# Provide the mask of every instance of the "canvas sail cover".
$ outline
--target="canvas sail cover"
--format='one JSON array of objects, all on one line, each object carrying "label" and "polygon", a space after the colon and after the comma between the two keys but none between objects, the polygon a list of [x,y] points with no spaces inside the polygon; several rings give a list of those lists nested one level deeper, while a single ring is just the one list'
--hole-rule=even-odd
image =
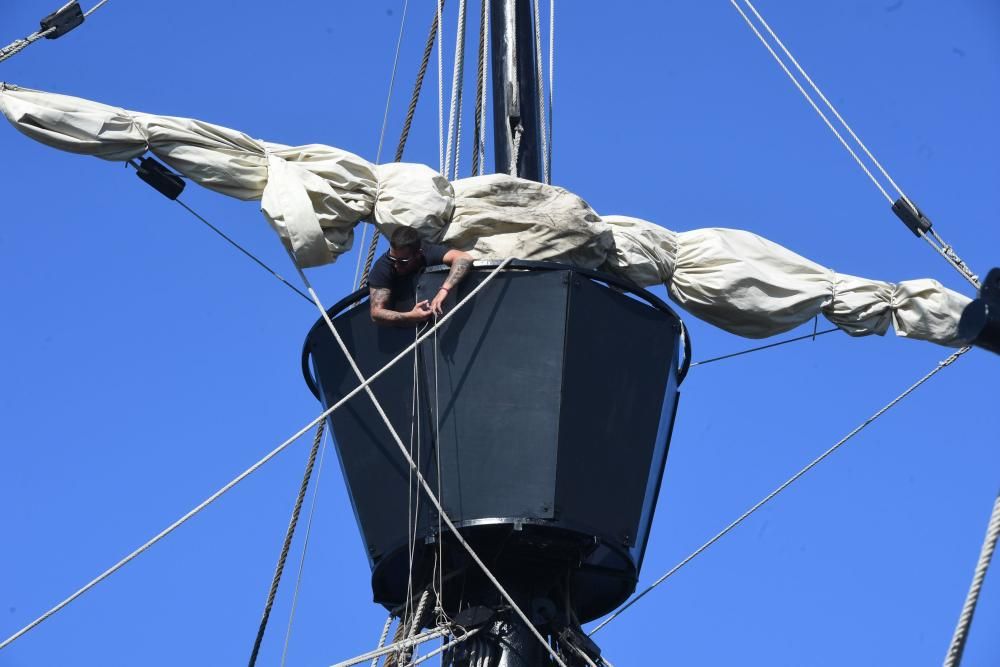
[{"label": "canvas sail cover", "polygon": [[583,199],[562,188],[499,174],[449,181],[425,165],[402,163],[375,165],[354,154],[324,144],[289,146],[253,138],[241,132],[198,120],[130,111],[78,98],[32,90],[0,83],[0,110],[18,131],[53,148],[123,162],[150,151],[178,172],[209,189],[244,200],[260,200],[263,214],[302,268],[327,264],[351,249],[356,224],[370,221],[386,236],[399,226],[411,226],[425,239],[470,252],[477,259],[517,258],[560,262],[619,274],[644,287],[663,283],[676,303],[695,316],[736,334],[757,339],[787,331],[820,314],[851,335],[884,334],[892,324],[897,335],[958,346],[957,325],[968,298],[928,279],[889,283],[836,273],[750,232],[730,229],[697,229],[678,233],[638,218],[598,215]]}]

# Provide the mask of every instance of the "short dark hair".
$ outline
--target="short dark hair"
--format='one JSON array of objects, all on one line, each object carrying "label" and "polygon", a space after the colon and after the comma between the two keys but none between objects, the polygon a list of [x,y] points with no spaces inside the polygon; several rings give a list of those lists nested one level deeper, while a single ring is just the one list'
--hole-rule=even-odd
[{"label": "short dark hair", "polygon": [[416,230],[410,227],[400,226],[395,229],[391,234],[389,239],[390,245],[393,249],[400,249],[409,248],[415,251],[421,249],[421,240]]}]

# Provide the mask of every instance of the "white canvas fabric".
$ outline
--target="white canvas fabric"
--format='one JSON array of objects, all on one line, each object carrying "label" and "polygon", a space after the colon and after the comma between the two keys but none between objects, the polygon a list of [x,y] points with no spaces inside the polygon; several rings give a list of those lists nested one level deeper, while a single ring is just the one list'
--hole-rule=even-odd
[{"label": "white canvas fabric", "polygon": [[898,335],[957,346],[957,323],[968,298],[927,279],[894,284],[839,274],[749,232],[729,229],[699,229],[678,233],[637,218],[598,215],[583,199],[561,188],[500,174],[449,181],[427,166],[406,163],[375,165],[347,151],[324,145],[288,146],[254,139],[238,131],[192,119],[144,114],[76,98],[0,84],[0,110],[20,132],[53,148],[122,162],[151,151],[175,170],[207,188],[244,200],[260,200],[262,212],[301,267],[329,264],[352,247],[354,227],[362,220],[371,220],[386,236],[399,226],[414,227],[423,238],[468,251],[477,259],[515,258],[553,261],[614,272],[642,286],[665,284],[672,298],[688,312],[728,331],[755,339],[787,331],[820,314],[851,335],[885,334],[891,323]]}]

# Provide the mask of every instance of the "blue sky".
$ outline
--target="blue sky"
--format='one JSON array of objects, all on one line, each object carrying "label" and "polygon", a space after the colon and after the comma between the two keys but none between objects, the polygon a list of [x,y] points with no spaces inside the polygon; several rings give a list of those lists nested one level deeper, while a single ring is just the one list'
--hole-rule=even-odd
[{"label": "blue sky", "polygon": [[[320,410],[300,379],[297,355],[316,311],[117,164],[60,153],[0,126],[3,218],[0,228],[0,370],[0,525],[0,635],[6,637],[160,530],[314,417]],[[995,357],[975,350],[596,636],[614,664],[939,665],[961,607],[1000,479]],[[583,196],[599,213],[640,216],[679,231],[712,225],[750,229],[844,273],[888,280],[932,277],[969,294],[960,277],[900,224],[876,190],[797,93],[727,1],[707,2],[557,2],[554,182]],[[401,13],[401,2],[130,3],[113,0],[72,35],[39,43],[0,66],[0,80],[155,113],[197,117],[282,143],[329,143],[374,160]],[[757,6],[889,171],[977,272],[1000,262],[994,194],[1000,171],[1000,6],[988,0],[760,1]],[[839,334],[694,369],[686,382],[641,581],[650,582],[945,357],[948,350],[892,337],[854,340]],[[247,658],[308,447],[304,439],[186,526],[0,655],[0,666],[237,664]],[[385,612],[370,603],[367,563],[332,451],[326,460],[289,653],[290,665],[328,665],[374,646]],[[289,278],[295,271],[254,203],[238,202],[191,186],[183,199]],[[431,2],[410,2],[384,154],[391,156],[433,8]],[[1000,577],[994,571],[986,585],[963,665],[1000,664]],[[429,77],[405,159],[437,164],[436,80]],[[0,43],[24,36],[55,6],[36,0],[0,5]],[[687,317],[697,360],[753,345]],[[350,289],[354,255],[309,274],[329,304]],[[259,664],[277,664],[289,610],[290,584],[278,600]],[[449,72],[456,3],[448,3],[445,70]]]}]

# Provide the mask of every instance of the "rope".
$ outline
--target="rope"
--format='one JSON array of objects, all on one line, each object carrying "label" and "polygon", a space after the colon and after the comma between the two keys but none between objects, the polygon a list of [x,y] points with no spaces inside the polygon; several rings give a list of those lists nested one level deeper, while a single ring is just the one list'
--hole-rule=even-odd
[{"label": "rope", "polygon": [[[19,53],[32,44],[37,41],[48,36],[56,31],[56,26],[43,31],[39,30],[22,39],[18,39],[4,47],[0,48],[0,63]],[[102,0],[82,15],[85,19],[106,4],[110,0]],[[62,11],[76,3],[76,0],[72,0],[56,11]]]},{"label": "rope", "polygon": [[[408,522],[407,531],[408,561],[407,584],[407,595],[402,617],[403,625],[411,620],[409,613],[414,594],[413,589],[413,568],[416,550],[417,530],[419,522],[420,504],[421,497],[418,489],[414,483],[412,470],[408,470],[408,479],[407,483],[408,499],[407,518]],[[413,370],[411,390],[411,422],[410,441],[408,451],[412,454],[416,442],[416,453],[415,460],[421,461],[421,439],[419,379],[419,349],[414,347],[413,356]],[[414,329],[414,336],[415,340],[419,335],[419,329]],[[421,601],[426,593],[426,589],[421,595]]]},{"label": "rope", "polygon": [[894,201],[893,199],[839,132],[813,99],[767,41],[751,20],[735,0],[730,0],[731,4],[737,10],[754,33],[775,59],[796,87],[836,137],[890,204]]},{"label": "rope", "polygon": [[696,366],[715,362],[779,346],[807,339],[814,339],[818,336],[838,331],[841,329],[835,327],[823,331],[817,332],[782,341],[761,346],[700,361],[694,362],[689,366],[692,368]]},{"label": "rope", "polygon": [[440,647],[419,658],[410,663],[407,667],[414,667],[416,666],[473,637],[482,630],[482,626],[469,631],[459,637],[444,644]]},{"label": "rope", "polygon": [[904,196],[903,192],[864,143],[853,130],[817,85],[806,72],[755,7],[750,0],[743,0],[795,67],[858,145],[900,196]]},{"label": "rope", "polygon": [[408,6],[408,0],[404,0],[399,32],[394,56],[384,114],[379,139],[375,163],[379,164],[382,151],[390,106],[398,65],[398,61],[404,34],[405,25]]},{"label": "rope", "polygon": [[442,49],[443,45],[442,24],[442,20],[443,0],[437,0],[436,4],[437,20],[437,58],[438,108],[439,172],[446,177],[445,168],[443,117],[443,58]]},{"label": "rope", "polygon": [[[390,614],[387,618],[382,630],[376,650],[383,648],[386,640],[394,617]],[[377,667],[378,661],[378,657],[374,657],[369,667]]]},{"label": "rope", "polygon": [[84,14],[84,18],[86,18],[105,5],[109,0],[102,0],[96,4],[96,5],[86,12]]},{"label": "rope", "polygon": [[923,239],[978,290],[982,288],[979,279],[963,260],[954,251],[952,247],[944,241],[936,231],[932,227],[929,231],[933,239],[926,234],[921,234],[921,238]]},{"label": "rope", "polygon": [[554,40],[555,30],[555,0],[550,0],[549,15],[549,64],[548,62],[549,77],[548,120],[549,118],[548,135],[548,153],[547,158],[549,183],[551,183],[551,169],[553,146],[553,135],[554,115],[553,111],[554,87],[554,74],[555,44]]},{"label": "rope", "polygon": [[293,509],[270,588],[267,597],[261,620],[249,661],[249,667],[254,667],[269,619],[299,518],[300,513],[310,481],[324,433],[325,422],[319,422],[313,444],[309,454],[303,476]]},{"label": "rope", "polygon": [[[893,199],[819,107],[785,63],[735,0],[730,2],[800,92],[891,205]],[[750,0],[743,0],[808,83],[858,145],[896,191],[901,198],[913,205],[903,192],[821,90],[809,76],[754,6]],[[930,229],[933,239],[923,232],[918,235],[924,240],[977,289],[981,287],[978,278],[958,255],[935,231]]]},{"label": "rope", "polygon": [[514,133],[512,145],[512,156],[510,168],[510,176],[518,176],[518,168],[520,144],[523,131],[521,123],[518,122],[514,129]]},{"label": "rope", "polygon": [[[440,440],[439,368],[439,346],[437,332],[433,337],[434,381],[434,446],[436,466],[437,492],[439,498],[443,497],[442,492],[442,474]],[[437,524],[437,545],[438,549],[436,565],[437,565],[436,610],[439,620],[445,616],[443,605],[443,587],[444,575],[443,542],[441,538],[443,531],[442,521],[439,514]]]},{"label": "rope", "polygon": [[511,260],[507,259],[500,263],[488,276],[426,332],[376,372],[274,449],[190,511],[138,548],[117,562],[94,579],[17,632],[0,643],[0,651],[109,577],[199,513],[278,455],[303,435],[345,404],[390,369],[446,322],[466,304],[498,274]]},{"label": "rope", "polygon": [[960,615],[959,620],[944,662],[944,667],[956,667],[960,664],[972,619],[986,574],[1000,534],[1000,495],[998,495],[993,507],[988,526],[986,535],[975,570],[973,579]]},{"label": "rope", "polygon": [[543,183],[551,183],[549,172],[549,156],[545,107],[545,98],[542,59],[540,18],[539,9],[540,0],[534,0],[532,3],[534,15],[533,26],[534,30],[536,75],[537,100],[541,143],[541,149],[543,165]]},{"label": "rope", "polygon": [[590,667],[598,667],[598,665],[581,649],[571,643],[567,642],[566,641],[565,645],[569,646],[570,649],[583,659],[586,664]]},{"label": "rope", "polygon": [[315,484],[305,531],[305,535],[296,576],[296,581],[289,612],[289,618],[282,650],[281,667],[285,665],[290,641],[290,637],[300,591],[306,556],[308,551],[314,515],[318,498],[326,448],[327,439],[325,435],[320,452]]},{"label": "rope", "polygon": [[[430,58],[437,34],[439,13],[435,11],[413,89],[394,158],[394,162],[400,162],[403,157],[405,148],[412,125]],[[359,289],[363,288],[367,283],[368,276],[374,261],[379,239],[378,233],[374,233],[360,278],[356,283]],[[444,0],[440,0],[443,7]]]},{"label": "rope", "polygon": [[[464,87],[464,46],[466,22],[466,0],[459,0],[452,84],[444,168],[444,176],[451,179],[453,151],[456,141],[455,135],[458,124],[458,117],[461,113],[461,98]],[[457,163],[457,154],[455,160]]]},{"label": "rope", "polygon": [[476,136],[476,142],[474,148],[472,175],[482,175],[485,158],[485,130],[486,120],[485,113],[486,91],[486,80],[485,65],[487,58],[489,10],[487,0],[481,0],[481,13],[477,70],[477,90],[474,131]]},{"label": "rope", "polygon": [[[407,618],[404,616],[399,618],[399,621],[391,643],[395,644],[403,640],[407,635],[407,629],[408,625]],[[390,667],[389,663],[392,659],[392,655],[385,660],[384,667]],[[379,656],[373,657],[373,663],[377,661]],[[408,599],[407,604],[411,601]]]},{"label": "rope", "polygon": [[407,648],[412,647],[445,635],[449,632],[447,628],[436,628],[436,629],[393,643],[380,649],[375,650],[336,664],[331,667],[347,667],[364,662]]},{"label": "rope", "polygon": [[[439,515],[454,535],[456,540],[466,551],[487,578],[507,601],[536,638],[549,652],[560,667],[567,667],[519,606],[463,537],[458,529],[444,510],[440,502],[409,453],[374,393],[366,383],[364,389],[407,463]],[[364,377],[322,303],[301,268],[295,265],[309,293],[355,374],[361,381]],[[469,297],[485,284],[513,259],[509,257],[500,263],[486,280],[470,293]],[[457,308],[447,314],[418,340],[432,333],[457,310]]]},{"label": "rope", "polygon": [[[15,55],[31,44],[43,38],[47,37],[57,29],[53,27],[43,31],[37,31],[22,40],[16,40],[12,44],[0,49],[0,62],[1,62]],[[110,0],[102,0],[82,15],[86,18],[105,5]],[[60,12],[76,3],[77,0],[72,0],[59,8],[56,12]]]},{"label": "rope", "polygon": [[[411,98],[394,159],[397,163],[403,159],[403,153],[410,131],[430,58],[438,31],[439,10],[433,14],[433,19],[427,39]],[[440,0],[440,5],[442,8],[445,0]]]},{"label": "rope", "polygon": [[19,53],[33,43],[43,38],[55,30],[55,28],[51,28],[45,31],[37,31],[23,39],[18,39],[6,46],[0,49],[0,63],[8,59]]},{"label": "rope", "polygon": [[[403,38],[408,6],[408,0],[403,0],[403,5],[399,31],[392,66],[387,95],[377,148],[375,163],[379,165],[383,147],[385,134],[397,70],[400,51]],[[362,285],[359,279],[359,275],[361,267],[361,256],[360,251],[357,258],[353,284],[359,289]],[[364,246],[367,235],[368,228],[363,226],[359,248]],[[374,245],[377,245],[377,232],[374,232]],[[364,275],[367,276],[367,269]]]},{"label": "rope", "polygon": [[176,202],[183,208],[231,245],[253,261],[262,268],[299,295],[311,303],[311,299],[303,292],[289,282],[269,266],[222,231],[178,198]]},{"label": "rope", "polygon": [[[408,638],[414,638],[420,630],[424,616],[426,612],[428,600],[430,599],[430,588],[424,590],[420,598],[413,616],[408,634]],[[400,652],[386,661],[386,667],[390,667],[390,663],[396,664],[409,662],[410,658],[409,649],[403,648]]]},{"label": "rope", "polygon": [[942,361],[932,370],[863,422],[857,427],[762,499],[672,568],[602,622],[588,635],[591,636],[607,625],[621,614],[732,530],[832,454],[855,436],[939,372],[956,361],[961,356],[970,350],[970,347],[963,347]]}]

